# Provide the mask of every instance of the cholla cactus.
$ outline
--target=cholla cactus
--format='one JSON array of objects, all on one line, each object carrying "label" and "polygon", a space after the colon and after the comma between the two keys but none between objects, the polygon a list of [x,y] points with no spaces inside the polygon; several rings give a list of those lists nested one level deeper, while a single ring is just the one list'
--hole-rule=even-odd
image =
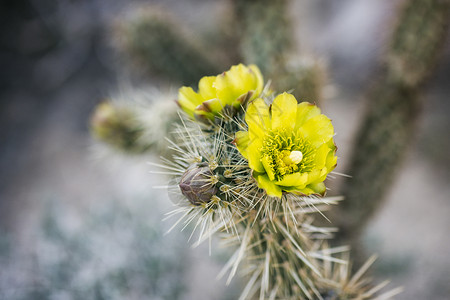
[{"label": "cholla cactus", "polygon": [[[241,264],[249,280],[239,299],[258,297],[262,299],[374,299],[381,286],[373,286],[370,280],[361,280],[361,275],[367,270],[368,264],[352,277],[349,273],[348,251],[347,247],[328,248],[326,241],[336,229],[313,226],[314,215],[326,209],[328,205],[337,203],[341,198],[324,197],[326,190],[324,180],[336,165],[335,147],[333,139],[334,131],[330,120],[314,105],[307,103],[298,103],[294,96],[287,93],[276,95],[262,88],[262,76],[256,85],[240,80],[250,73],[259,74],[257,66],[246,67],[241,65],[234,67],[223,75],[231,77],[223,85],[207,84],[216,90],[205,97],[200,83],[200,100],[195,102],[190,98],[179,98],[180,105],[187,113],[178,127],[170,148],[176,153],[162,165],[175,180],[168,187],[173,199],[178,199],[178,206],[169,216],[180,216],[174,227],[180,223],[185,227],[192,223],[198,234],[197,244],[209,239],[215,233],[220,233],[226,243],[238,247],[221,273],[231,280]],[[204,105],[205,101],[217,103],[208,119],[193,119],[194,112]],[[395,290],[381,295],[376,299],[387,299],[399,291]],[[231,103],[239,103],[230,115],[225,107]],[[250,102],[236,100],[251,91]],[[211,82],[217,78],[206,77],[200,81]],[[180,89],[180,96],[185,97],[186,87]],[[221,99],[221,93],[236,99]]]}]

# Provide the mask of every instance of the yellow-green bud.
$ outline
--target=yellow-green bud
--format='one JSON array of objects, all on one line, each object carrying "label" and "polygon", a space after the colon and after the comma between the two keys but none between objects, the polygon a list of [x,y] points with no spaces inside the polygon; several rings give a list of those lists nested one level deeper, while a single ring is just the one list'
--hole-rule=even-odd
[{"label": "yellow-green bud", "polygon": [[110,145],[125,151],[139,152],[143,150],[141,146],[137,142],[142,133],[142,129],[139,125],[132,110],[122,106],[115,105],[109,102],[103,102],[97,106],[91,119],[91,132],[96,138]]}]

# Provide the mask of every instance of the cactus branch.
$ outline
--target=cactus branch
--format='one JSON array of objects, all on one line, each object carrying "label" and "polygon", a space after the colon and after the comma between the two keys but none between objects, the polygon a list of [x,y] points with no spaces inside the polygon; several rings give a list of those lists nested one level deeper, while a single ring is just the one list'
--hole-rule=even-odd
[{"label": "cactus branch", "polygon": [[353,177],[344,181],[343,192],[345,200],[333,218],[341,229],[340,237],[346,239],[356,239],[370,218],[382,205],[382,200],[394,178],[395,172],[407,152],[411,139],[414,135],[415,126],[423,101],[420,93],[424,84],[436,65],[446,37],[450,20],[450,1],[420,0],[410,0],[405,3],[400,12],[397,26],[394,31],[388,51],[384,61],[384,65],[381,76],[367,96],[369,107],[365,118],[356,138],[351,162],[347,173]]}]

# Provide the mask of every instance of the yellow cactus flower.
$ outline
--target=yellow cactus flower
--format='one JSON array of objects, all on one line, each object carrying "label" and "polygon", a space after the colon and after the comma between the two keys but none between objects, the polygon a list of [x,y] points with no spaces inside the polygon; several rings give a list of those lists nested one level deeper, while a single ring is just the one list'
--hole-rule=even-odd
[{"label": "yellow cactus flower", "polygon": [[298,104],[294,96],[286,93],[277,96],[270,107],[260,97],[249,104],[244,118],[248,126],[248,131],[237,131],[235,143],[239,151],[247,160],[259,187],[265,190],[269,196],[281,198],[283,191],[304,195],[318,194],[324,196],[326,189],[323,182],[328,174],[335,168],[337,160],[335,155],[336,147],[333,140],[334,130],[329,118],[322,114],[319,108],[312,104],[305,102]]},{"label": "yellow cactus flower", "polygon": [[197,93],[190,87],[185,86],[179,89],[178,98],[177,103],[190,117],[203,122],[210,120],[214,120],[215,116],[222,117],[225,113],[224,109],[228,110],[228,114],[236,112],[241,106],[245,106],[247,102],[254,99],[260,95],[263,89],[263,78],[259,69],[256,65],[251,65],[247,66],[241,64],[231,67],[231,69],[217,76],[205,76],[199,82]]}]

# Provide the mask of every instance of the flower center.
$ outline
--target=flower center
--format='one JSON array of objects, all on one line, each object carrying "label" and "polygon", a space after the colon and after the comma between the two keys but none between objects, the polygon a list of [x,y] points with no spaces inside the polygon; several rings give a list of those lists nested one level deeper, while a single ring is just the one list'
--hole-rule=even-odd
[{"label": "flower center", "polygon": [[303,155],[301,151],[292,151],[284,160],[285,163],[288,164],[298,164],[302,161],[303,157]]},{"label": "flower center", "polygon": [[[309,172],[312,168],[315,155],[315,150],[309,142],[300,135],[285,129],[279,129],[271,132],[267,135],[263,141],[263,146],[261,150],[262,158],[266,163],[265,166],[267,171],[273,174],[276,180],[281,180],[286,175],[298,172]],[[267,170],[268,167],[271,170]]]}]

